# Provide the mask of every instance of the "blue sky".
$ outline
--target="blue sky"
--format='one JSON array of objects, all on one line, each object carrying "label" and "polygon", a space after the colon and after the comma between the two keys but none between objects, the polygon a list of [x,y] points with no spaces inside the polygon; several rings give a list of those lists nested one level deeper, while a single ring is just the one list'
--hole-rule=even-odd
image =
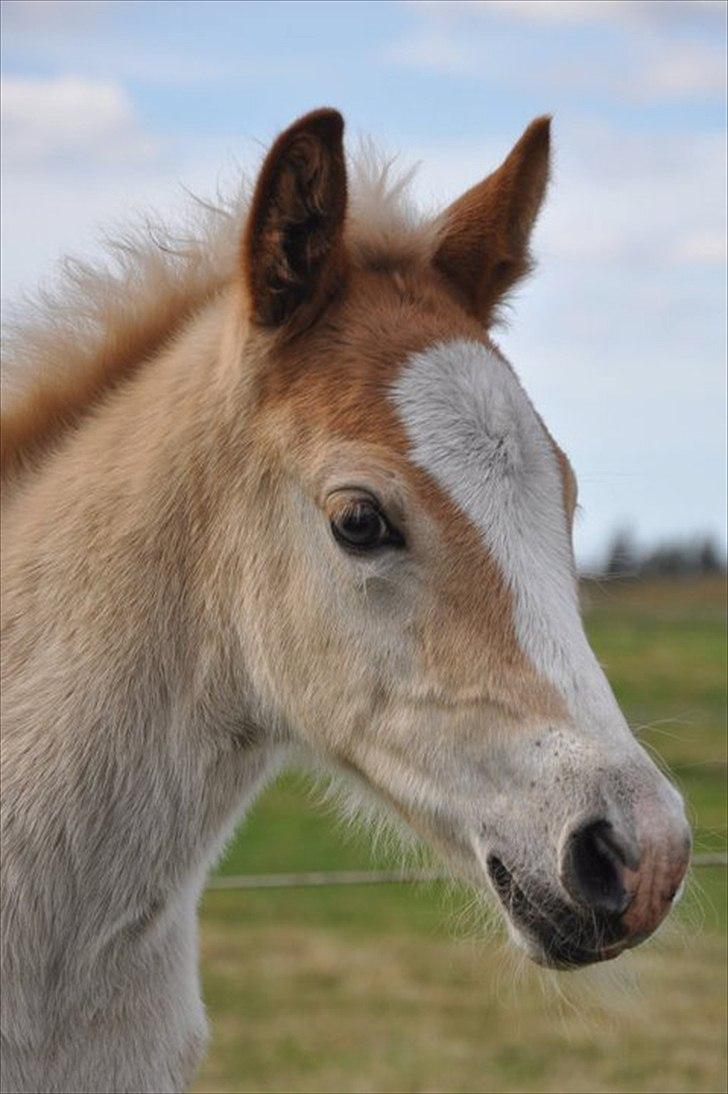
[{"label": "blue sky", "polygon": [[6,0],[3,6],[3,295],[8,301],[49,275],[62,253],[94,254],[100,228],[124,220],[133,206],[173,213],[184,204],[183,184],[205,195],[243,168],[254,170],[266,141],[299,114],[316,105],[337,105],[347,117],[349,139],[368,133],[405,163],[422,162],[414,189],[425,208],[437,208],[494,167],[533,116],[553,111],[556,158],[553,189],[534,241],[540,269],[518,294],[508,327],[498,337],[546,420],[577,466],[583,509],[576,537],[581,559],[593,560],[614,528],[629,524],[643,541],[707,531],[725,541],[725,4],[711,0],[535,0],[287,2]]}]

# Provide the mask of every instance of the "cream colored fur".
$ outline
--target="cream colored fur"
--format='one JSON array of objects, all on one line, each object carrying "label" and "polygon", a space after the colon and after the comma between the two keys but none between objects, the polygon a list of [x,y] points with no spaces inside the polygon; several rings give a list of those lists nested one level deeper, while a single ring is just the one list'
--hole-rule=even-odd
[{"label": "cream colored fur", "polygon": [[[72,393],[119,358],[117,382],[52,442],[55,455],[41,448],[15,473],[3,512],[3,976],[3,1091],[177,1091],[188,1085],[206,1036],[197,980],[196,901],[207,870],[251,796],[276,768],[291,734],[266,692],[276,687],[257,649],[255,587],[269,581],[266,541],[255,536],[255,524],[266,520],[260,470],[245,420],[250,369],[239,369],[241,328],[237,287],[231,290],[248,197],[244,186],[235,204],[194,207],[191,223],[173,232],[146,224],[111,244],[108,268],[68,262],[60,287],[44,294],[7,331],[3,406],[7,420],[37,389]],[[386,188],[387,168],[377,168],[370,154],[353,172],[362,181],[357,202],[372,229],[368,238],[352,219],[351,246],[366,247],[369,256],[395,243],[402,251],[428,237],[405,216],[402,187]],[[161,341],[172,345],[140,369],[138,351]]]}]

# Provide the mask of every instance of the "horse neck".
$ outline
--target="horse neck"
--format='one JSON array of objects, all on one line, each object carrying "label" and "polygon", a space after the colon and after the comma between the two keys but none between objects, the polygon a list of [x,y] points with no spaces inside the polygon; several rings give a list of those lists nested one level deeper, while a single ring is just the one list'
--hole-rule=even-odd
[{"label": "horse neck", "polygon": [[221,497],[230,493],[220,446],[226,450],[242,415],[225,409],[220,348],[228,305],[223,300],[208,307],[177,342],[107,400],[28,483],[6,514],[5,670],[5,806],[18,834],[18,846],[6,847],[9,856],[33,861],[48,908],[76,913],[55,889],[84,894],[84,901],[125,920],[187,878],[198,879],[245,801],[271,766],[276,750],[251,710],[239,641],[225,614],[226,596],[214,584],[213,549]]}]

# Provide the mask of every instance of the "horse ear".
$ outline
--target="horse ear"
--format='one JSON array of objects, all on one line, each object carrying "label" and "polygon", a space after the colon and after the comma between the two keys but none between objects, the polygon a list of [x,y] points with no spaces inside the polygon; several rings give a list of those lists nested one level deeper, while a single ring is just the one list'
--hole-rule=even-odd
[{"label": "horse ear", "polygon": [[343,117],[334,109],[320,109],[301,118],[279,136],[266,157],[255,187],[242,247],[243,270],[252,322],[267,328],[309,322],[340,285],[345,269],[343,231],[347,199],[346,171],[343,147]]},{"label": "horse ear", "polygon": [[436,268],[456,287],[470,309],[482,320],[489,323],[499,302],[515,282],[527,274],[532,266],[529,250],[530,236],[544,197],[549,175],[550,151],[550,117],[542,117],[533,121],[498,169],[455,201],[442,216],[438,245],[433,261]]}]

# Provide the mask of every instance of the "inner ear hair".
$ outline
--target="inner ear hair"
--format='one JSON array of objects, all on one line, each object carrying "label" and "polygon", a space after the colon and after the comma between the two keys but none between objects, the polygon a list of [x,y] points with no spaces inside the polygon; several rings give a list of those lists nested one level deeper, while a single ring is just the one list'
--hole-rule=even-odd
[{"label": "inner ear hair", "polygon": [[321,109],[304,116],[278,137],[265,160],[256,185],[243,241],[242,264],[250,306],[251,321],[263,327],[299,326],[310,321],[342,284],[346,268],[343,233],[347,202],[346,170],[343,146],[343,117],[334,109]]}]

